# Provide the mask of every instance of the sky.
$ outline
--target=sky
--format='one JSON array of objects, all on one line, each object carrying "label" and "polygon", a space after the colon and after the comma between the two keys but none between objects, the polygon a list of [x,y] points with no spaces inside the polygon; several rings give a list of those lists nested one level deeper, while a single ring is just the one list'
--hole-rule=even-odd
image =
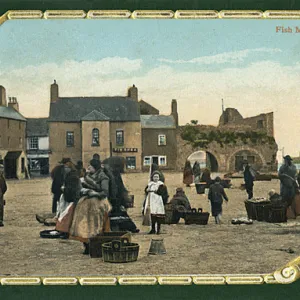
[{"label": "sky", "polygon": [[[50,94],[50,86],[54,79],[58,82],[60,96],[126,96],[127,88],[133,84],[138,87],[139,97],[159,109],[161,114],[169,114],[171,109],[171,99],[177,99],[179,116],[179,122],[182,126],[194,118],[201,124],[217,125],[222,111],[222,98],[226,107],[235,107],[244,118],[273,111],[275,122],[275,137],[280,149],[284,146],[284,152],[293,156],[298,156],[300,151],[300,122],[298,105],[300,97],[300,21],[295,20],[137,20],[11,20],[4,23],[0,28],[0,84],[6,88],[7,96],[17,97],[20,107],[20,112],[27,117],[47,117],[49,112]],[[292,33],[276,32],[276,26],[291,27]],[[299,26],[299,33],[295,32],[295,26]]]}]

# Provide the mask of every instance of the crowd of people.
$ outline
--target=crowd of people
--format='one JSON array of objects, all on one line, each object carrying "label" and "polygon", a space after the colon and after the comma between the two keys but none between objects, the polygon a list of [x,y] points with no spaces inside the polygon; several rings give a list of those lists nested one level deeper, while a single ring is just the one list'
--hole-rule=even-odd
[{"label": "crowd of people", "polygon": [[[86,170],[80,160],[75,166],[69,158],[64,158],[51,172],[52,183],[51,190],[53,195],[52,204],[52,211],[55,215],[56,229],[63,238],[71,238],[81,241],[85,248],[84,253],[89,254],[89,248],[88,239],[103,232],[117,229],[130,231],[135,233],[140,232],[127,213],[130,195],[123,182],[122,177],[124,170],[124,160],[120,157],[111,157],[101,162],[99,155],[95,153]],[[142,210],[143,224],[150,227],[149,234],[160,234],[165,215],[165,206],[168,202],[169,196],[164,175],[156,164],[151,164],[148,183],[144,190],[145,194]],[[222,185],[220,176],[212,179],[208,168],[201,170],[200,165],[196,160],[193,166],[187,160],[183,174],[183,182],[188,188],[194,183],[206,182],[208,189],[208,199],[211,204],[211,211],[216,224],[220,224],[222,215],[222,204],[228,202],[228,198]],[[288,154],[284,159],[284,163],[280,168],[278,174],[280,182],[280,194],[271,189],[269,193],[270,200],[284,203],[295,212],[295,196],[299,191],[300,175]],[[255,179],[257,173],[249,163],[245,160],[243,172],[246,191],[249,199],[253,199],[253,190]],[[184,207],[185,211],[191,211],[191,205],[182,187],[179,187],[169,203]],[[7,189],[6,183],[3,175],[4,167],[0,164],[0,226],[4,226],[3,219],[4,195]],[[178,210],[178,218],[184,217],[184,213]]]}]

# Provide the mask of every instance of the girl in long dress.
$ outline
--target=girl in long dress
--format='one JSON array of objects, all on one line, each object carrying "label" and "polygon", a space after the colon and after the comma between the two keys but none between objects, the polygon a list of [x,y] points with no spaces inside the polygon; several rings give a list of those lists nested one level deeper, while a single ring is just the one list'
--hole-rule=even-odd
[{"label": "girl in long dress", "polygon": [[191,187],[190,186],[194,181],[193,171],[190,161],[186,161],[183,174],[183,183],[186,184],[187,187]]},{"label": "girl in long dress", "polygon": [[165,212],[164,205],[167,203],[168,197],[167,187],[164,184],[160,179],[160,172],[156,171],[152,173],[150,182],[148,184],[145,190],[147,194],[146,203],[145,208],[150,207],[151,221],[151,230],[148,234],[160,234],[161,224],[163,221],[165,216]]},{"label": "girl in long dress", "polygon": [[105,174],[101,166],[101,162],[98,160],[92,159],[88,168],[88,172],[83,181],[82,182],[82,187],[81,194],[83,195],[77,204],[74,213],[72,224],[70,230],[70,238],[76,239],[84,243],[85,249],[84,254],[89,254],[89,248],[88,239],[103,232],[110,232],[110,224],[108,215],[111,209],[111,205],[108,200],[109,184],[109,179]]}]

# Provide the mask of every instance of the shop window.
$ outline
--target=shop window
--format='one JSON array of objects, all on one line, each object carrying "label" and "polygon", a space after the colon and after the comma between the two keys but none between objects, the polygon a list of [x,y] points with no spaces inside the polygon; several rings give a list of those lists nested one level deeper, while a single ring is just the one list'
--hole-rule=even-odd
[{"label": "shop window", "polygon": [[73,147],[74,145],[74,132],[68,131],[67,130],[66,137],[66,143],[67,147]]},{"label": "shop window", "polygon": [[99,146],[99,130],[96,128],[95,127],[92,131],[92,146]]},{"label": "shop window", "polygon": [[118,146],[124,145],[124,131],[122,130],[116,130],[116,145],[120,145]]},{"label": "shop window", "polygon": [[126,168],[129,169],[136,169],[136,157],[126,157]]},{"label": "shop window", "polygon": [[38,148],[38,137],[31,137],[29,140],[29,149],[32,150],[37,150]]},{"label": "shop window", "polygon": [[158,144],[159,146],[166,145],[166,135],[158,135]]}]

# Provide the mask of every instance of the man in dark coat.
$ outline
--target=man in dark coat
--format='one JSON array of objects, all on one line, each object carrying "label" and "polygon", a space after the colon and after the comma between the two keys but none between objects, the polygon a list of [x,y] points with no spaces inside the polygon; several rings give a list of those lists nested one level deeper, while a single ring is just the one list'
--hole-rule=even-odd
[{"label": "man in dark coat", "polygon": [[3,174],[4,172],[4,166],[2,165],[0,165],[0,227],[2,227],[4,226],[3,222],[4,212],[4,194],[6,193],[7,189],[7,187],[5,179]]},{"label": "man in dark coat", "polygon": [[253,172],[250,166],[247,161],[245,161],[244,166],[244,173],[243,171],[244,177],[245,187],[248,195],[248,199],[252,199],[253,197],[254,178]]},{"label": "man in dark coat", "polygon": [[280,183],[280,194],[285,202],[286,202],[288,206],[292,206],[292,208],[295,212],[295,202],[293,201],[295,197],[296,193],[298,189],[298,183],[296,179],[297,174],[297,170],[295,165],[292,162],[292,158],[288,155],[287,154],[284,158],[284,164],[280,167],[278,175],[279,175]]},{"label": "man in dark coat", "polygon": [[70,169],[74,169],[74,166],[71,161],[70,158],[63,158],[59,165],[54,168],[51,173],[52,182],[51,191],[53,193],[52,212],[52,213],[56,213],[57,209],[57,203],[59,200],[62,193],[61,187],[64,185],[64,182],[66,174],[72,170]]},{"label": "man in dark coat", "polygon": [[216,224],[220,224],[222,213],[222,211],[223,197],[227,203],[228,202],[228,198],[221,183],[221,181],[220,177],[216,177],[215,182],[215,183],[210,186],[208,196],[209,201],[210,199],[211,204],[212,214],[215,218],[215,220]]}]

